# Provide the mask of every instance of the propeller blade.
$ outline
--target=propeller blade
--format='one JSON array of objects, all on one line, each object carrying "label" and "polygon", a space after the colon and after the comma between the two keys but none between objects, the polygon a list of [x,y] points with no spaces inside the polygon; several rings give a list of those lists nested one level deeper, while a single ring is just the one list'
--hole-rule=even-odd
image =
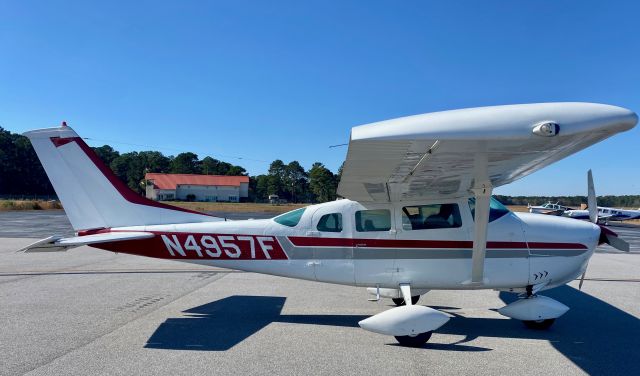
[{"label": "propeller blade", "polygon": [[598,218],[598,212],[596,199],[592,173],[591,169],[588,172],[588,195],[587,200],[589,216],[590,221],[597,224]]},{"label": "propeller blade", "polygon": [[601,231],[600,235],[599,244],[608,244],[617,249],[624,252],[630,252],[630,247],[629,243],[619,237],[618,234],[614,232],[606,227],[599,225]]},{"label": "propeller blade", "polygon": [[579,290],[581,290],[584,280],[585,276],[586,276],[587,268],[585,268],[585,270],[582,275],[580,279],[579,286]]}]

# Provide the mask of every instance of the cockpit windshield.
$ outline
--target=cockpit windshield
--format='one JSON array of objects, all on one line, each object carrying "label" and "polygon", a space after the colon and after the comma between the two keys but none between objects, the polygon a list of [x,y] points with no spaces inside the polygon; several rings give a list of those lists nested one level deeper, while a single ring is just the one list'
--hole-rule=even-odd
[{"label": "cockpit windshield", "polygon": [[[490,200],[490,204],[489,221],[490,222],[494,221],[509,213],[511,211],[501,203],[494,197],[492,196]],[[475,198],[472,197],[468,200],[471,211],[471,215],[475,220]]]}]

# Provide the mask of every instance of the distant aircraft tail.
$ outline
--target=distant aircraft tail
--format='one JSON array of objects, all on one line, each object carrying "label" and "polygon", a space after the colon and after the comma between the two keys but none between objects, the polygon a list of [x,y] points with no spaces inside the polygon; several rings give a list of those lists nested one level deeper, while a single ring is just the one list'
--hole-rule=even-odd
[{"label": "distant aircraft tail", "polygon": [[128,226],[218,221],[223,219],[201,213],[167,205],[142,197],[131,190],[102,162],[94,151],[70,128],[63,123],[62,127],[29,131],[24,134],[31,142],[58,196],[75,231]]}]

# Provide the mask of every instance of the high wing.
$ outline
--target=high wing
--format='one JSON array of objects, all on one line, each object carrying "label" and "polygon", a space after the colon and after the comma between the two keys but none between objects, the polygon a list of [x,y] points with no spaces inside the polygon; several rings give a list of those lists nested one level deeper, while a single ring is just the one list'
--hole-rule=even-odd
[{"label": "high wing", "polygon": [[474,108],[432,113],[395,119],[352,128],[348,151],[338,190],[340,196],[362,202],[388,202],[430,198],[450,198],[471,196],[473,188],[496,187],[510,183],[615,134],[632,128],[638,119],[636,114],[626,109],[608,105],[588,103],[542,103]]},{"label": "high wing", "polygon": [[35,242],[17,251],[26,253],[37,252],[53,252],[66,251],[70,249],[84,245],[89,245],[110,242],[129,240],[147,239],[156,236],[152,233],[148,232],[111,232],[89,235],[64,238],[60,236],[52,236]]}]

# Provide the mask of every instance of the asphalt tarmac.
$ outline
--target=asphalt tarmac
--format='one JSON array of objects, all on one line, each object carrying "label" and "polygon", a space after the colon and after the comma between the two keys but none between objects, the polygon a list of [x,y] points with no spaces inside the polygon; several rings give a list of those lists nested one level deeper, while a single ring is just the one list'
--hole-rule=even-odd
[{"label": "asphalt tarmac", "polygon": [[[64,229],[63,212],[23,212],[16,216],[0,213],[0,375],[150,374],[157,375],[234,374],[289,375],[312,374],[345,375],[412,374],[509,374],[530,375],[614,374],[639,375],[640,301],[640,227],[611,227],[633,245],[631,254],[623,254],[603,245],[592,259],[582,291],[577,291],[577,282],[542,293],[572,307],[549,331],[535,331],[494,312],[516,296],[492,291],[432,291],[422,297],[419,303],[443,310],[454,317],[437,331],[423,349],[398,347],[394,338],[363,331],[356,322],[392,307],[390,301],[370,302],[364,289],[302,281],[131,256],[82,247],[63,253],[14,253],[33,240],[21,236],[43,237]],[[27,222],[17,226],[10,222],[18,217]]]}]

